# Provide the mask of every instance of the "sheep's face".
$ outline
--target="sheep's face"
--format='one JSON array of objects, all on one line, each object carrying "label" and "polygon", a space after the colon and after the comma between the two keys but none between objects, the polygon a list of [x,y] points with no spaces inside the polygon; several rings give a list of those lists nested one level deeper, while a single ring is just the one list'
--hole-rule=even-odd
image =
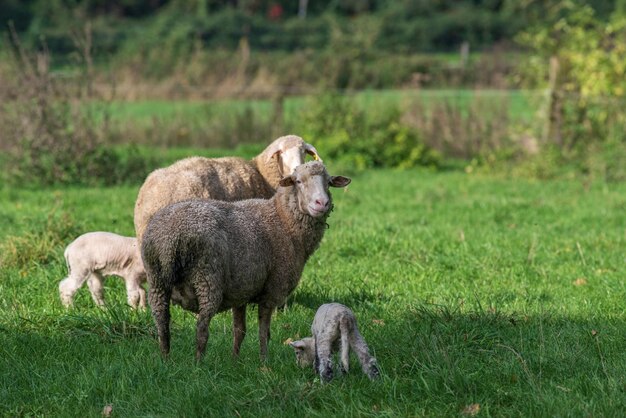
[{"label": "sheep's face", "polygon": [[270,150],[269,159],[276,158],[278,163],[281,176],[289,175],[293,173],[296,167],[304,163],[307,154],[311,155],[315,160],[322,161],[315,147],[307,143],[300,137],[293,135],[288,135],[277,139],[267,148]]},{"label": "sheep's face", "polygon": [[298,366],[303,367],[307,367],[313,365],[315,354],[314,339],[311,337],[307,337],[300,340],[288,343],[294,348],[294,350],[296,357],[296,362]]},{"label": "sheep's face", "polygon": [[296,188],[298,205],[301,212],[316,218],[324,216],[331,209],[331,196],[329,190],[330,187],[346,187],[352,180],[342,176],[330,176],[321,162],[314,161],[298,166],[290,176],[284,178],[280,181],[280,185],[284,187],[292,186]]}]

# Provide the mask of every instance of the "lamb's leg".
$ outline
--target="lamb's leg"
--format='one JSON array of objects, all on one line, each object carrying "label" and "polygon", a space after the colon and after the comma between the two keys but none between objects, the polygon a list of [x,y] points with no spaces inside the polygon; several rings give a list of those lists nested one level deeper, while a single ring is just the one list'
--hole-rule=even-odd
[{"label": "lamb's leg", "polygon": [[232,308],[233,316],[233,334],[234,338],[233,349],[233,356],[238,356],[240,352],[240,348],[246,334],[246,305],[242,305],[244,306]]},{"label": "lamb's leg", "polygon": [[368,347],[364,339],[357,329],[355,328],[350,335],[350,346],[357,355],[361,364],[363,372],[371,379],[379,378],[380,373],[377,364],[376,359],[369,354]]},{"label": "lamb's leg", "polygon": [[144,310],[146,307],[146,291],[141,284],[140,284],[138,289],[140,298],[139,302],[139,306],[141,310]]},{"label": "lamb's leg", "polygon": [[127,303],[134,309],[139,308],[145,308],[145,290],[141,286],[136,278],[132,277],[127,277],[129,278],[125,278],[125,282],[127,294]]},{"label": "lamb's leg", "polygon": [[73,302],[73,298],[78,289],[85,283],[90,275],[91,271],[87,269],[76,269],[76,268],[71,271],[70,275],[59,283],[59,291],[60,297],[62,304],[66,307],[72,306]]},{"label": "lamb's leg", "polygon": [[[198,302],[199,311],[197,317],[196,338],[197,342],[196,353],[196,360],[200,361],[205,352],[208,339],[210,322],[212,318],[218,311],[222,301],[222,289],[217,287],[219,282],[215,274],[205,279],[201,279],[194,281],[194,288]],[[201,275],[206,277],[206,274],[199,272],[195,276]]]},{"label": "lamb's leg", "polygon": [[348,373],[349,369],[349,354],[350,344],[349,339],[351,324],[345,319],[341,320],[339,325],[341,338],[340,343],[341,343],[340,354],[341,365],[340,366],[341,372],[344,374]]},{"label": "lamb's leg", "polygon": [[153,286],[148,294],[149,301],[157,329],[160,348],[162,356],[167,357],[170,350],[170,307],[171,289],[165,289]]},{"label": "lamb's leg", "polygon": [[319,373],[319,367],[320,363],[317,348],[317,344],[315,340],[314,341],[314,369],[316,374]]},{"label": "lamb's leg", "polygon": [[104,306],[104,289],[103,285],[104,277],[99,273],[94,271],[89,277],[87,283],[93,299],[97,306]]},{"label": "lamb's leg", "polygon": [[271,317],[275,307],[270,307],[262,305],[258,305],[259,329],[260,355],[261,361],[266,361],[268,352],[268,343],[270,339],[270,329]]},{"label": "lamb's leg", "polygon": [[333,376],[333,369],[331,356],[332,352],[331,349],[331,345],[328,341],[324,341],[318,338],[317,337],[315,341],[316,347],[316,370],[319,374],[322,381],[325,382],[332,380]]}]

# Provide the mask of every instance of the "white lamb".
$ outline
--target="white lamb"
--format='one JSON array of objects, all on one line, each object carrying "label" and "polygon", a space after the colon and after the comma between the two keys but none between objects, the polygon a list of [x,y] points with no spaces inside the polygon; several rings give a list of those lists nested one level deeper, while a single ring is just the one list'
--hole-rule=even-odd
[{"label": "white lamb", "polygon": [[80,236],[67,246],[64,254],[70,275],[59,283],[59,289],[61,301],[67,308],[73,304],[73,296],[86,280],[94,302],[99,306],[104,306],[104,294],[103,284],[104,276],[113,275],[120,276],[125,280],[128,304],[134,308],[138,307],[145,308],[146,304],[146,293],[141,284],[146,281],[146,276],[137,239],[133,237],[126,237],[108,232],[90,232]]},{"label": "white lamb", "polygon": [[370,355],[368,347],[357,326],[357,322],[354,314],[347,306],[337,303],[329,303],[321,306],[316,313],[311,329],[313,336],[289,343],[295,350],[297,364],[303,367],[313,365],[316,372],[320,374],[322,381],[330,381],[333,376],[333,369],[331,357],[333,353],[340,351],[340,366],[342,373],[347,373],[349,368],[349,354],[350,348],[355,352],[361,364],[363,372],[371,379],[377,379],[380,374],[376,359]]}]

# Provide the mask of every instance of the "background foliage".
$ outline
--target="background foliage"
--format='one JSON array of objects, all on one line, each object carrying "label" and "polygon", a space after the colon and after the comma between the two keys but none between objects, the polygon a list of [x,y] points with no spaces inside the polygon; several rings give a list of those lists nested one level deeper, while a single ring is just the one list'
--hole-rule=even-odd
[{"label": "background foliage", "polygon": [[[43,1],[3,2],[0,13],[13,27],[0,50],[4,58],[0,70],[2,106],[2,149],[7,151],[4,178],[10,183],[114,183],[139,181],[159,160],[141,150],[141,145],[231,147],[264,142],[283,133],[296,132],[316,139],[329,157],[352,169],[463,166],[467,169],[546,177],[558,176],[571,170],[590,177],[618,181],[624,178],[625,84],[625,1],[595,2],[564,0],[518,2],[508,1],[310,1],[304,15],[296,2],[264,1]],[[159,99],[165,102],[196,100],[204,103],[162,116],[160,103],[138,104]],[[375,88],[383,106],[362,103],[350,92]],[[385,100],[385,88],[414,91],[422,99]],[[139,121],[120,112],[134,102],[151,115]],[[453,91],[449,98],[434,100],[431,88],[444,86]],[[531,97],[520,107],[519,94]],[[222,99],[248,99],[234,104]],[[504,89],[502,93],[490,94],[491,89]]]}]

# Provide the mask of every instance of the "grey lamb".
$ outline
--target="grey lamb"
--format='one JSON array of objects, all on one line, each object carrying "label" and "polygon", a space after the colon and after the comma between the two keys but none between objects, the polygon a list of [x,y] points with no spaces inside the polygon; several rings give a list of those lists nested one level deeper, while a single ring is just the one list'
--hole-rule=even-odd
[{"label": "grey lamb", "polygon": [[94,301],[99,306],[104,305],[103,285],[104,275],[116,275],[125,279],[128,304],[134,307],[145,307],[146,301],[146,293],[141,284],[146,281],[146,275],[144,270],[139,247],[136,238],[122,236],[108,232],[90,232],[80,236],[68,245],[64,253],[70,275],[59,283],[59,290],[62,303],[67,307],[72,306],[74,294],[86,281]]},{"label": "grey lamb", "polygon": [[288,135],[276,139],[262,152],[250,161],[235,157],[212,158],[192,157],[181,160],[168,167],[153,171],[146,179],[139,191],[134,210],[134,220],[136,235],[140,242],[150,219],[159,209],[176,202],[192,199],[212,199],[224,201],[234,201],[255,198],[269,199],[275,192],[282,177],[291,174],[294,168],[304,162],[307,152],[319,161],[319,156],[315,148],[296,135]]},{"label": "grey lamb", "polygon": [[155,214],[147,227],[142,244],[142,255],[150,288],[149,301],[157,328],[161,352],[166,357],[170,349],[170,300],[186,309],[197,313],[196,345],[196,359],[200,359],[205,351],[210,321],[216,313],[233,308],[233,355],[238,355],[246,330],[246,304],[258,304],[260,354],[262,359],[267,358],[267,346],[270,335],[271,316],[275,308],[282,305],[298,284],[306,261],[319,245],[327,227],[326,220],[332,208],[332,200],[329,187],[344,187],[350,183],[350,179],[342,176],[330,176],[321,162],[313,161],[296,167],[292,174],[282,179],[276,194],[270,199],[253,199],[231,202],[208,200],[191,200],[170,205]]},{"label": "grey lamb", "polygon": [[316,372],[320,374],[320,378],[324,381],[330,381],[333,376],[333,370],[331,357],[333,353],[340,351],[341,371],[346,374],[349,369],[349,349],[351,348],[357,355],[364,373],[371,379],[379,378],[379,371],[376,359],[369,354],[368,346],[359,331],[354,313],[347,306],[337,303],[323,304],[317,311],[311,329],[313,336],[289,343],[295,350],[297,363],[303,367],[314,365]]}]

